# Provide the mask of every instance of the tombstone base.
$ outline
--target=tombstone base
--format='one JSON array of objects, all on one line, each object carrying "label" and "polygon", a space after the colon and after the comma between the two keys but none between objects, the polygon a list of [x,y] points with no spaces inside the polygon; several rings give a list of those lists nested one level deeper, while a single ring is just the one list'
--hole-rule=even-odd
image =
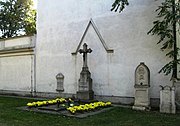
[{"label": "tombstone base", "polygon": [[150,111],[150,107],[140,106],[133,106],[132,109],[135,110],[148,111]]},{"label": "tombstone base", "polygon": [[94,92],[92,91],[78,91],[77,94],[77,98],[83,100],[93,100],[94,98]]},{"label": "tombstone base", "polygon": [[165,86],[161,86],[160,95],[160,112],[163,113],[168,113],[175,114],[176,112],[175,96],[175,87],[167,86],[167,85]]},{"label": "tombstone base", "polygon": [[136,84],[135,86],[135,91],[136,89],[135,94],[135,99],[133,109],[138,110],[142,110],[146,111],[150,110],[150,102],[149,91],[149,87],[147,86],[136,87]]},{"label": "tombstone base", "polygon": [[176,105],[170,105],[172,106],[168,105],[160,105],[160,112],[163,113],[168,113],[175,114],[176,112]]}]

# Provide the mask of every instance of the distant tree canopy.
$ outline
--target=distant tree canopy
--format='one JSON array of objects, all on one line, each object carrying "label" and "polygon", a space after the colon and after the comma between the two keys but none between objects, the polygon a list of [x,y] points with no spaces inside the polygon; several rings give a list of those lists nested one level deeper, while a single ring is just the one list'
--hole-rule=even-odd
[{"label": "distant tree canopy", "polygon": [[34,10],[32,9],[33,5],[33,1],[31,0],[0,0],[0,38],[5,38],[17,36],[24,35],[36,34],[36,10]]}]

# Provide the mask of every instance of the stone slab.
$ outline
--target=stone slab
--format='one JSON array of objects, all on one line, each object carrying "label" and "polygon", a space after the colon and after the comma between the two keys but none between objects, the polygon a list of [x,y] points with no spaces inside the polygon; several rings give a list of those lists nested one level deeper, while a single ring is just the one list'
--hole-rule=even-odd
[{"label": "stone slab", "polygon": [[133,106],[132,109],[135,110],[148,111],[150,111],[150,107],[140,106]]},{"label": "stone slab", "polygon": [[52,111],[44,110],[36,108],[30,108],[26,106],[22,106],[24,107],[20,107],[16,108],[19,109],[27,111],[39,112],[41,113],[54,114],[66,116],[70,117],[83,118],[84,118],[94,115],[104,112],[105,112],[112,109],[113,107],[114,109],[114,106],[106,108],[103,108],[98,110],[87,112],[72,114],[68,111],[67,110],[57,111]]},{"label": "stone slab", "polygon": [[94,92],[92,91],[78,91],[77,94],[77,98],[83,100],[93,100],[94,98]]},{"label": "stone slab", "polygon": [[58,105],[54,105],[54,107],[44,106],[46,107],[38,107],[38,109],[52,111],[58,111],[65,110],[67,108],[65,107],[55,107]]}]

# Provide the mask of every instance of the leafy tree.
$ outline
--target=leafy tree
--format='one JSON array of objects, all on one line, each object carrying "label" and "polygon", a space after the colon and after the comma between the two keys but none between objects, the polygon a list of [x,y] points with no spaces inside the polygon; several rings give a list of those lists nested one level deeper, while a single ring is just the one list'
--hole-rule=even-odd
[{"label": "leafy tree", "polygon": [[125,6],[129,5],[129,4],[128,0],[115,0],[113,4],[112,3],[112,7],[111,11],[115,10],[113,11],[117,12],[119,9],[119,12],[123,11],[125,7]]},{"label": "leafy tree", "polygon": [[161,43],[163,43],[162,44],[161,50],[164,51],[165,50],[170,51],[165,55],[167,56],[172,59],[171,60],[171,61],[164,66],[159,72],[160,74],[161,72],[165,73],[165,75],[172,73],[172,79],[175,78],[177,79],[177,65],[180,64],[180,59],[177,58],[179,49],[177,46],[177,36],[179,33],[179,28],[177,28],[177,24],[178,26],[180,22],[180,0],[176,0],[176,3],[175,0],[164,0],[161,4],[156,11],[158,12],[158,16],[156,17],[159,19],[153,22],[154,26],[153,27],[148,33],[149,35],[150,33],[153,35],[158,35],[160,39],[159,38],[158,44]]},{"label": "leafy tree", "polygon": [[27,35],[36,33],[36,11],[32,9],[33,3],[33,1],[31,0],[0,0],[0,38],[5,38],[17,36],[22,35]]},{"label": "leafy tree", "polygon": [[[156,11],[158,12],[157,19],[157,20],[153,22],[154,26],[153,27],[148,33],[149,34],[156,35],[160,37],[159,42],[158,40],[157,44],[162,44],[161,50],[163,51],[165,50],[170,51],[165,55],[171,58],[171,61],[164,66],[159,72],[160,74],[161,72],[165,73],[165,75],[172,73],[172,80],[173,78],[177,79],[177,65],[180,64],[180,59],[176,58],[178,57],[179,48],[177,46],[177,35],[180,35],[180,27],[176,27],[179,26],[180,26],[180,0],[164,0],[161,4]],[[115,1],[112,6],[112,9],[110,9],[115,11],[116,12],[119,8],[119,12],[121,12],[125,7],[125,6],[129,4],[128,1],[129,0],[115,0]]]}]

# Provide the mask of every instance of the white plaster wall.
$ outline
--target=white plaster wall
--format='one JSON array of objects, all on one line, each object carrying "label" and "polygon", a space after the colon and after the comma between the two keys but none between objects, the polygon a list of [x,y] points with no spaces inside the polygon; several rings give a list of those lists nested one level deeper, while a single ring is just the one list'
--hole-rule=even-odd
[{"label": "white plaster wall", "polygon": [[[16,50],[15,47],[31,47],[34,43],[35,45],[36,37],[37,36],[20,36],[22,37],[18,37],[6,39],[0,41],[1,45],[0,56],[0,86],[1,94],[3,90],[8,91],[27,91],[29,92],[33,90],[34,84],[33,86],[34,72],[34,57],[33,52],[32,52],[29,50],[23,50],[23,52],[21,52],[21,48],[18,49],[20,50]],[[8,51],[6,50],[8,47]]]},{"label": "white plaster wall", "polygon": [[18,46],[31,45],[35,44],[36,38],[35,34],[34,36],[24,36],[11,38],[5,39],[4,40],[0,40],[0,49],[2,49],[10,47]]},{"label": "white plaster wall", "polygon": [[160,52],[160,45],[157,45],[158,37],[147,35],[147,31],[153,26],[152,23],[155,19],[156,13],[154,11],[160,3],[160,1],[154,0],[129,0],[130,4],[122,14],[116,13],[110,11],[113,0],[45,0],[47,1],[39,0],[38,5],[37,32],[36,60],[37,58],[36,67],[36,83],[38,92],[56,92],[56,80],[55,76],[60,72],[64,74],[65,77],[64,84],[65,93],[76,93],[78,85],[79,74],[81,70],[82,62],[82,57],[79,53],[76,57],[70,54],[75,51],[77,47],[90,18],[92,18],[99,30],[109,48],[114,49],[114,53],[110,54],[107,53],[101,43],[91,26],[83,42],[86,42],[93,51],[92,53],[88,55],[88,60],[89,68],[92,74],[93,84],[93,89],[96,95],[119,96],[134,97],[134,72],[139,63],[143,61],[149,67],[151,74],[151,85],[150,92],[151,98],[159,98],[159,85],[171,85],[170,78],[171,77],[162,75],[157,73],[168,60],[165,56],[166,52]]},{"label": "white plaster wall", "polygon": [[22,45],[20,46],[25,45],[29,45],[34,43],[32,42],[36,41],[34,40],[35,36],[25,36],[21,37],[17,37],[3,40],[0,41],[1,45],[0,49],[1,48],[6,47],[4,48],[8,47],[18,46]]},{"label": "white plaster wall", "polygon": [[1,57],[0,60],[0,90],[4,90],[21,91],[31,91],[31,56],[18,56],[14,57]]},{"label": "white plaster wall", "polygon": [[31,37],[21,37],[23,38],[12,39],[5,41],[5,47],[10,47],[14,46],[23,45],[31,44]]}]

